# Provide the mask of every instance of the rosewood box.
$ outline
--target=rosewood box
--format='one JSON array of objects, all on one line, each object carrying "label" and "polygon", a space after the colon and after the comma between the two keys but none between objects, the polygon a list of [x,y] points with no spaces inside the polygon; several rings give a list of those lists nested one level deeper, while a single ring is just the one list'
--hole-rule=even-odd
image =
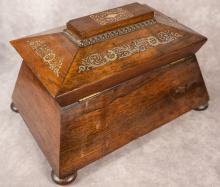
[{"label": "rosewood box", "polygon": [[209,98],[195,54],[206,41],[205,37],[148,6],[136,3],[120,7],[68,21],[65,26],[57,29],[11,41],[11,43],[24,60],[21,67],[13,94],[11,107],[14,111],[19,112],[48,160],[52,168],[51,178],[58,184],[67,184],[75,179],[77,170],[96,160],[139,137],[193,109],[202,110],[207,109]]}]

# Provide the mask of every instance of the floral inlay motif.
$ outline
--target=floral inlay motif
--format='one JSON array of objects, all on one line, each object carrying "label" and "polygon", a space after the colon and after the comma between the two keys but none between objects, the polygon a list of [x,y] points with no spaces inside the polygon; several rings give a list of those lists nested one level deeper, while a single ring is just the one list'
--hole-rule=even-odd
[{"label": "floral inlay motif", "polygon": [[64,58],[57,55],[54,51],[54,50],[49,47],[44,41],[40,40],[28,40],[27,42],[28,44],[33,50],[42,60],[42,61],[46,63],[51,71],[58,77],[59,77],[59,73],[60,69],[62,66]]},{"label": "floral inlay motif", "polygon": [[88,71],[95,68],[100,67],[113,62],[117,60],[122,59],[141,52],[144,52],[151,48],[158,47],[156,46],[167,44],[179,38],[184,37],[180,34],[169,31],[165,31],[157,33],[154,37],[153,35],[146,37],[141,38],[134,40],[129,43],[109,49],[107,51],[99,53],[95,53],[91,54],[83,59],[82,60],[80,66],[78,67],[78,71],[79,73],[83,72]]},{"label": "floral inlay motif", "polygon": [[124,20],[128,18],[133,17],[133,14],[126,10],[122,8],[117,8],[109,10],[94,14],[90,15],[90,19],[91,18],[97,23],[101,25],[106,25],[112,23],[114,23],[118,21]]}]

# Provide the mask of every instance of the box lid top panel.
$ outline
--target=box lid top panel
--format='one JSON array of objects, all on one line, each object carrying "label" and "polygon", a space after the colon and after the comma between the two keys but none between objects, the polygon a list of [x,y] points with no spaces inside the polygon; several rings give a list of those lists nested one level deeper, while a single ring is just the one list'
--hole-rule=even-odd
[{"label": "box lid top panel", "polygon": [[66,106],[92,94],[102,91],[138,75],[151,70],[180,59],[192,54],[196,53],[205,42],[206,38],[198,33],[146,5],[135,3],[125,6],[69,21],[66,26],[46,33],[42,33],[11,41],[12,44],[35,75],[41,82],[52,96],[58,101],[60,105]]},{"label": "box lid top panel", "polygon": [[76,19],[70,20],[67,24],[67,29],[77,36],[81,39],[89,38],[90,37],[109,31],[123,27],[143,21],[148,19],[152,19],[154,16],[154,11],[150,8],[146,6],[144,6],[138,3],[133,3],[124,6],[108,10],[90,15]]}]

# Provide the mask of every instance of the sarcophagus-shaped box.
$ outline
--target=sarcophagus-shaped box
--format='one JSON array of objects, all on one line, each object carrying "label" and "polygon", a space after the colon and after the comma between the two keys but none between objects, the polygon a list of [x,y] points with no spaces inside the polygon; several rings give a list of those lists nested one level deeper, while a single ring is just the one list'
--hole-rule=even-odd
[{"label": "sarcophagus-shaped box", "polygon": [[24,60],[22,64],[12,98],[13,102],[11,106],[13,110],[18,110],[53,168],[52,177],[54,181],[60,184],[68,183],[75,179],[77,170],[81,168],[139,137],[192,109],[202,110],[207,108],[208,95],[195,54],[206,41],[205,37],[157,11],[145,5],[134,3],[125,6],[71,20],[63,27],[55,30],[11,41],[12,44]]}]

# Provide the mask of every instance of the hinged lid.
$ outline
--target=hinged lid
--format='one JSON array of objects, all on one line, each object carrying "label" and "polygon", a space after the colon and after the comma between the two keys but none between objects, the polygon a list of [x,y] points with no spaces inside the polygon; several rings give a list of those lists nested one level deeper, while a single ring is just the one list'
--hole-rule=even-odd
[{"label": "hinged lid", "polygon": [[57,30],[31,36],[12,41],[11,42],[18,52],[35,75],[41,82],[52,96],[63,106],[68,105],[91,95],[102,91],[127,80],[146,72],[190,55],[197,52],[201,46],[205,43],[206,38],[174,20],[151,8],[145,5],[136,3],[69,21],[66,26]]}]

